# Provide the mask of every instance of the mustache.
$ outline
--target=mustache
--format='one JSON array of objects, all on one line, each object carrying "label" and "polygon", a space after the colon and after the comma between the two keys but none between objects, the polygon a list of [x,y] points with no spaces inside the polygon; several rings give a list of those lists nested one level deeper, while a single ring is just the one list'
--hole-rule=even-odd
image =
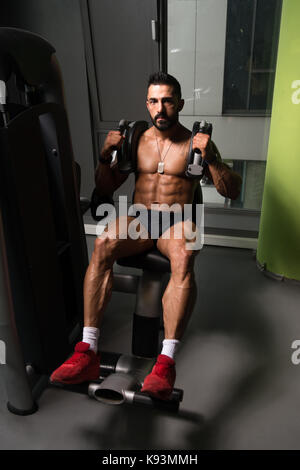
[{"label": "mustache", "polygon": [[160,118],[168,119],[167,118],[163,113],[162,113],[160,113],[156,115],[154,119],[155,119],[155,121]]}]

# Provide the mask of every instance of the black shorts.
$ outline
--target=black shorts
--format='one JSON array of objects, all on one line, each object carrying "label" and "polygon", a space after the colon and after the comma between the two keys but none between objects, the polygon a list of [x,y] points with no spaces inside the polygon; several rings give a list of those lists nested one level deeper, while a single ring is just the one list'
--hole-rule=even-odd
[{"label": "black shorts", "polygon": [[136,209],[136,214],[130,211],[129,208],[128,215],[138,218],[140,222],[148,231],[149,236],[153,241],[156,248],[157,241],[161,236],[165,232],[176,223],[181,222],[187,220],[191,220],[189,214],[184,215],[184,211],[177,212],[175,213],[171,211],[162,211],[147,209]]}]

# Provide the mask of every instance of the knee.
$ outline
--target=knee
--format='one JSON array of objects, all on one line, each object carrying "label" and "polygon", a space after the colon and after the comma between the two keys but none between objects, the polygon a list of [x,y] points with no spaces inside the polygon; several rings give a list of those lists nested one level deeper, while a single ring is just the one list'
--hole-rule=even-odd
[{"label": "knee", "polygon": [[193,272],[194,260],[196,253],[194,250],[190,250],[186,249],[185,245],[176,248],[170,252],[170,257],[171,269],[172,273],[181,272],[186,273]]},{"label": "knee", "polygon": [[100,237],[96,238],[94,244],[93,259],[97,262],[108,261],[106,262],[113,261],[113,241],[109,237],[102,234]]}]

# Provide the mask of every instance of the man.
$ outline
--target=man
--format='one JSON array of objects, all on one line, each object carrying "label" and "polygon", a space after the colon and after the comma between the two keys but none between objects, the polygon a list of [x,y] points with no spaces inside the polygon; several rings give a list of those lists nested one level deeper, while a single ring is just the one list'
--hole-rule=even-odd
[{"label": "man", "polygon": [[[133,215],[121,216],[95,240],[94,249],[84,282],[84,325],[82,342],[77,344],[73,356],[69,359],[52,374],[51,381],[69,384],[95,380],[99,375],[100,358],[98,352],[99,329],[105,308],[111,296],[113,281],[113,264],[118,258],[133,255],[151,249],[156,241],[157,249],[170,260],[171,270],[170,280],[162,298],[165,337],[162,350],[150,374],[146,377],[141,391],[159,399],[169,399],[175,383],[175,354],[188,322],[196,300],[196,286],[193,267],[197,249],[187,249],[187,238],[185,229],[188,223],[190,231],[196,228],[194,222],[182,220],[160,230],[157,240],[142,236],[137,239],[121,236],[128,233],[128,227],[134,219]],[[136,182],[133,204],[143,204],[151,216],[151,204],[166,204],[170,206],[176,203],[183,209],[185,204],[192,204],[195,190],[200,178],[190,179],[185,176],[191,132],[179,123],[179,114],[184,104],[179,83],[175,78],[167,74],[159,72],[149,78],[146,104],[153,125],[141,137],[138,144]],[[208,135],[199,133],[193,138],[193,148],[199,148],[206,163],[206,173],[213,181],[217,189],[223,196],[234,199],[239,195],[241,178],[222,163],[218,151]],[[119,131],[110,131],[107,136],[101,153],[95,175],[96,186],[99,195],[111,195],[126,180],[127,175],[121,174],[117,167],[110,168],[111,155],[113,148],[122,146],[123,137]],[[178,223],[184,234],[181,238],[173,236]]]}]

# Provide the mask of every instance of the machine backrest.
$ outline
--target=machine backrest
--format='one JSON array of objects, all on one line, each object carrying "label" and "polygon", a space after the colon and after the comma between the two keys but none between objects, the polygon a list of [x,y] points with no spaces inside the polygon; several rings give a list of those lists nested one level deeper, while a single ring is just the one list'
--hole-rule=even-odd
[{"label": "machine backrest", "polygon": [[69,344],[69,335],[83,312],[82,284],[88,263],[88,256],[78,190],[80,175],[76,175],[68,119],[64,105],[62,80],[54,48],[44,39],[30,32],[13,28],[0,28],[0,79],[7,84],[7,119],[0,122],[0,163],[1,213],[4,229],[16,323],[24,353],[25,362],[33,364],[43,373],[47,373],[59,365],[68,352]]}]

